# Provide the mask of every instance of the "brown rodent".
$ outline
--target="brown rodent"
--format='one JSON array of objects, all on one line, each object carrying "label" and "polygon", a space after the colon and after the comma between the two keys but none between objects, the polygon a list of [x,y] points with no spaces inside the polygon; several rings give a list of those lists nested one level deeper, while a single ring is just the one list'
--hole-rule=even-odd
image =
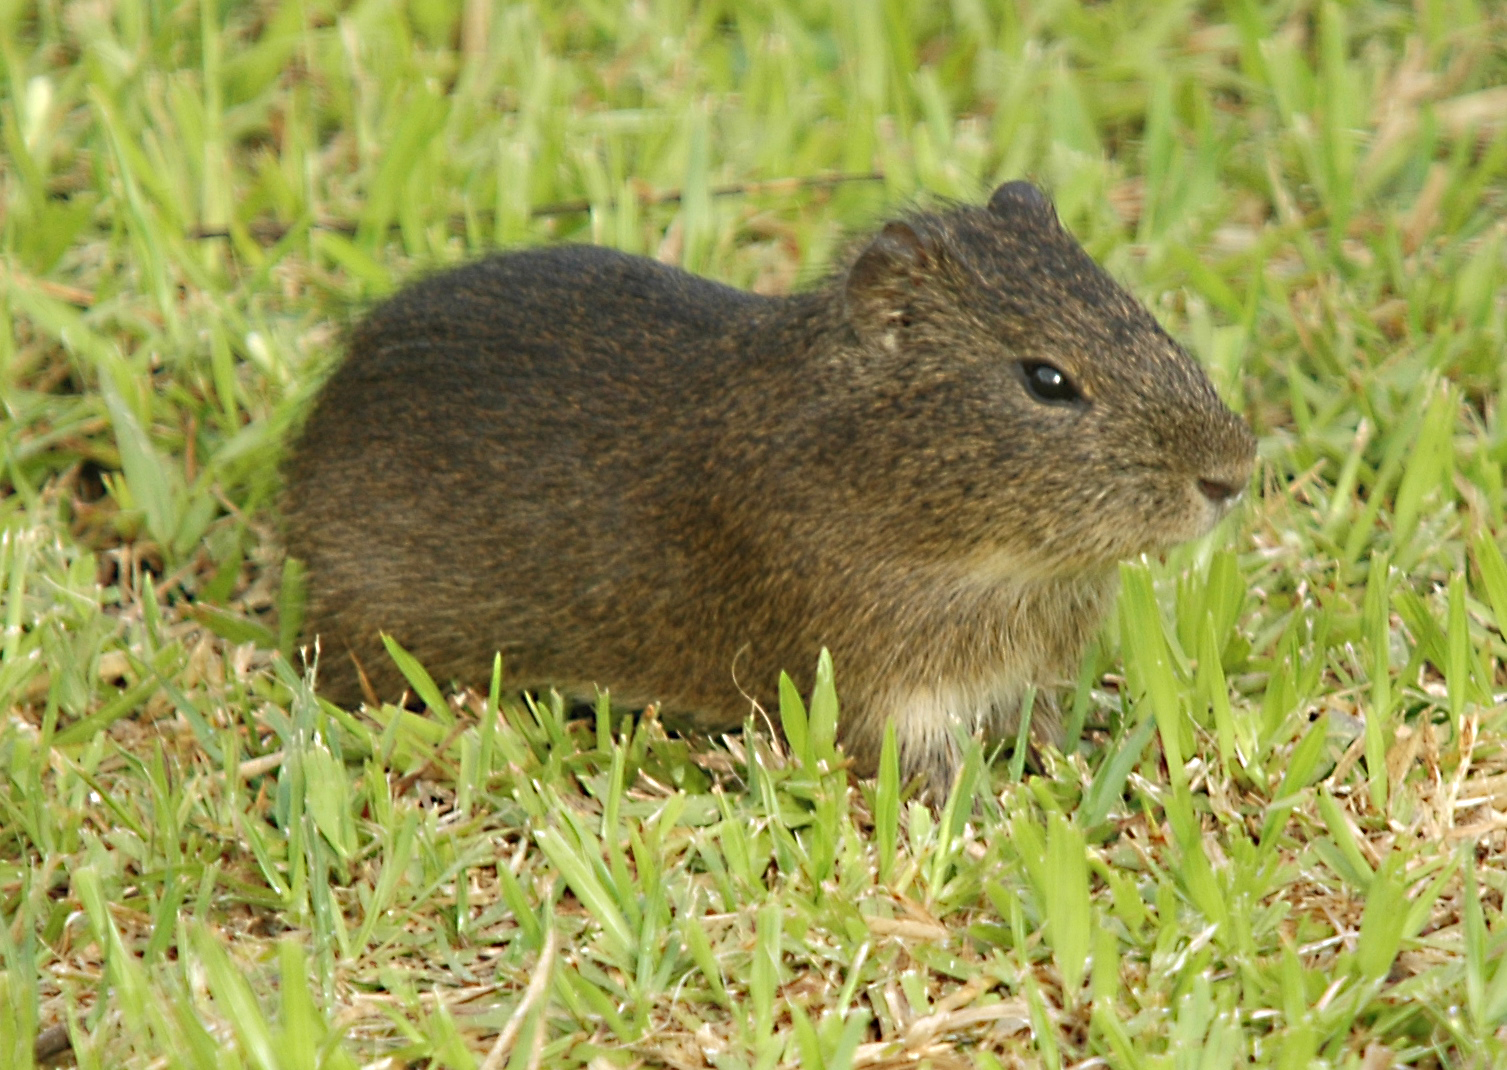
[{"label": "brown rodent", "polygon": [[[323,387],[287,468],[288,550],[308,566],[306,636],[322,638],[321,692],[339,703],[361,700],[359,667],[384,699],[404,686],[378,637],[388,631],[440,680],[484,686],[499,650],[510,687],[550,686],[589,699],[600,685],[626,705],[659,703],[667,720],[710,730],[742,725],[753,698],[772,709],[780,670],[808,685],[821,646],[832,649],[843,703],[838,737],[861,772],[874,769],[886,720],[895,721],[904,773],[944,792],[957,766],[957,729],[1011,732],[1025,687],[1069,682],[1113,595],[1119,560],[1206,534],[1250,479],[1255,442],[1194,361],[1065,231],[1044,194],[1020,181],[999,187],[986,206],[910,215],[888,224],[823,286],[783,298],[760,297],[603,247],[571,246],[504,254],[424,279],[377,307],[354,332],[348,358]],[[1049,740],[1059,731],[1052,702],[1037,703],[1032,728]]]}]

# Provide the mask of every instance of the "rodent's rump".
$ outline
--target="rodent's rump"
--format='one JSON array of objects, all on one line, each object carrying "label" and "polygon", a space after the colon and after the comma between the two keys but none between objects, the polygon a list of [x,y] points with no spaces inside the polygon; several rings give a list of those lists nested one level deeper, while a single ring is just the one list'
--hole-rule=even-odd
[{"label": "rodent's rump", "polygon": [[[1112,598],[1117,561],[1205,534],[1249,481],[1255,443],[1197,365],[1060,225],[1047,198],[1024,182],[999,188],[986,206],[911,215],[890,223],[821,288],[784,298],[756,297],[642,258],[584,245],[499,255],[421,281],[381,305],[354,331],[348,357],[321,390],[287,468],[287,548],[308,567],[307,637],[322,639],[321,691],[339,703],[360,701],[360,670],[383,698],[403,688],[378,636],[388,631],[441,680],[484,685],[499,650],[511,686],[551,686],[588,699],[599,685],[627,704],[658,702],[667,719],[710,729],[741,725],[751,697],[772,706],[780,669],[807,683],[821,646],[832,649],[843,699],[839,736],[862,771],[874,767],[885,721],[895,721],[904,771],[943,791],[956,767],[957,728],[1010,731],[1025,687],[1067,683]],[[1047,739],[1058,731],[1051,701],[1038,704],[1032,722]]]}]

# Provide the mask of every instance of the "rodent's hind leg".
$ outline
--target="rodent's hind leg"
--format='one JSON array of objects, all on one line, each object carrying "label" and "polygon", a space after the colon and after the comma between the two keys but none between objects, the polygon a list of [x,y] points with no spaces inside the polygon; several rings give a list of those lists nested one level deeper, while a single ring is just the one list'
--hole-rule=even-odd
[{"label": "rodent's hind leg", "polygon": [[[1027,760],[1031,769],[1040,769],[1040,749],[1049,746],[1062,749],[1065,732],[1059,692],[1056,687],[1043,687],[1036,690],[1031,702]],[[984,720],[984,734],[990,753],[1012,754],[1019,739],[1024,696],[1009,695],[998,698]]]},{"label": "rodent's hind leg", "polygon": [[961,725],[954,721],[950,726],[953,730],[926,737],[924,741],[900,748],[902,777],[906,782],[919,781],[919,798],[939,811],[947,802],[962,764],[962,748],[958,738],[961,733]]},{"label": "rodent's hind leg", "polygon": [[[990,687],[923,688],[910,691],[887,705],[895,727],[903,777],[907,782],[920,777],[923,795],[936,807],[944,805],[953,787],[970,736],[981,735],[990,749],[999,744],[1013,745],[1017,739],[1021,710],[1019,689],[1010,685]],[[1062,733],[1061,715],[1054,690],[1047,687],[1035,693],[1028,746],[1061,745]],[[881,736],[854,741],[860,768],[866,766],[870,774],[877,768]],[[882,734],[883,720],[865,719]]]},{"label": "rodent's hind leg", "polygon": [[895,728],[902,780],[908,783],[919,778],[922,797],[937,809],[946,803],[961,765],[964,744],[971,730],[979,726],[960,719],[955,700],[929,691],[916,691],[895,705],[891,715]]}]

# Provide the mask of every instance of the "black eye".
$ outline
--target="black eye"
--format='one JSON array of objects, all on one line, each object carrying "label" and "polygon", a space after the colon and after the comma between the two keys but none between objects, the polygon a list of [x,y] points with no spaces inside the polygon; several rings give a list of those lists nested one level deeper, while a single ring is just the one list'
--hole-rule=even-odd
[{"label": "black eye", "polygon": [[1022,365],[1027,389],[1034,399],[1044,403],[1072,403],[1080,401],[1082,396],[1070,378],[1058,368],[1050,364],[1039,362],[1029,362]]}]

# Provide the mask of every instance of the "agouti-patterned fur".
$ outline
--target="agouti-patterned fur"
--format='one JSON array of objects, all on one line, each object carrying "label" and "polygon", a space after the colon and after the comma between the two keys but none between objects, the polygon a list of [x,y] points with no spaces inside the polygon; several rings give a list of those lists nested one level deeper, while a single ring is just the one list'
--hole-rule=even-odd
[{"label": "agouti-patterned fur", "polygon": [[362,699],[359,669],[383,699],[404,687],[378,636],[389,632],[439,679],[484,687],[498,650],[512,687],[550,686],[589,699],[600,685],[625,705],[658,703],[666,720],[710,730],[741,726],[754,698],[772,711],[781,669],[807,686],[821,646],[832,649],[843,703],[839,736],[861,772],[874,768],[886,720],[895,721],[904,771],[943,793],[957,766],[958,731],[1011,732],[1027,685],[1045,688],[1032,725],[1047,740],[1059,732],[1050,689],[1070,681],[1113,596],[1118,561],[1205,534],[1249,481],[1255,443],[1197,365],[1061,226],[1048,200],[1030,184],[1007,183],[983,206],[909,215],[888,224],[821,287],[783,298],[753,296],[647,259],[574,245],[500,255],[422,280],[376,308],[353,333],[348,357],[322,388],[287,468],[288,550],[308,567],[307,637],[322,639],[321,692],[347,705]]}]

